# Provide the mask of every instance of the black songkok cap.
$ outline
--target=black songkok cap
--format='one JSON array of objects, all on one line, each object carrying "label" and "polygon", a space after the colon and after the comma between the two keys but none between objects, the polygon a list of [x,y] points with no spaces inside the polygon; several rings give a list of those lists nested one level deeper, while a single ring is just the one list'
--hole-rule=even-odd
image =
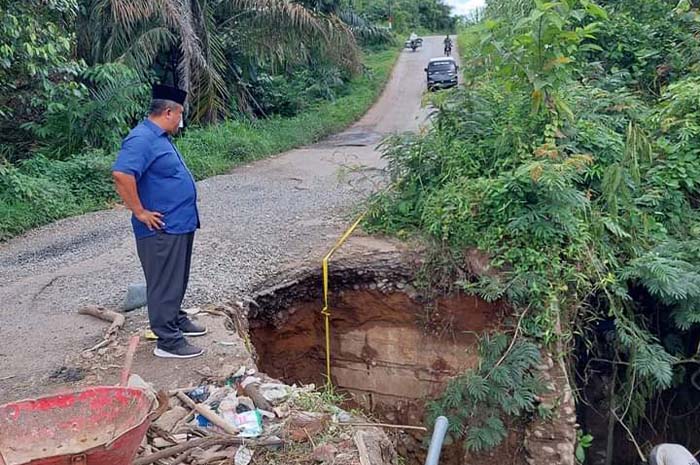
[{"label": "black songkok cap", "polygon": [[152,97],[154,100],[157,99],[168,100],[173,101],[183,106],[187,95],[187,92],[177,88],[158,84],[154,84],[152,88]]}]

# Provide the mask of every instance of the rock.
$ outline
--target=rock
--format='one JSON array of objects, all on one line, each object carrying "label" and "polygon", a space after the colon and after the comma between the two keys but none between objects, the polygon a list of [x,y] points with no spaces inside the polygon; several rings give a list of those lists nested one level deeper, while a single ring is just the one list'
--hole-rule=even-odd
[{"label": "rock", "polygon": [[334,445],[330,444],[325,444],[314,448],[311,459],[317,462],[332,462],[335,458],[338,451]]},{"label": "rock", "polygon": [[542,451],[546,453],[546,454],[553,455],[555,452],[556,451],[552,448],[548,446],[544,446],[543,448],[542,446]]},{"label": "rock", "polygon": [[175,406],[175,407],[167,411],[159,418],[154,422],[154,425],[166,431],[172,431],[176,425],[180,420],[184,418],[188,415],[189,411],[181,406]]},{"label": "rock", "polygon": [[126,312],[131,311],[144,306],[147,304],[147,295],[146,284],[141,283],[128,284],[127,294],[125,299],[122,305],[122,310]]}]

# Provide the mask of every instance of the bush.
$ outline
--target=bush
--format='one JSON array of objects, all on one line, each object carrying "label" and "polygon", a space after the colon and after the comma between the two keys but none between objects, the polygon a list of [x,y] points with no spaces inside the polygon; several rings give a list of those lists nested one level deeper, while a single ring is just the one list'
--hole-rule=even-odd
[{"label": "bush", "polygon": [[[370,230],[426,237],[436,253],[449,257],[423,272],[442,286],[446,274],[450,285],[488,300],[505,299],[518,314],[530,309],[522,325],[526,337],[547,349],[559,348],[566,357],[577,334],[587,334],[593,321],[613,321],[612,341],[580,340],[587,357],[605,359],[605,370],[615,371],[615,396],[610,405],[628,405],[621,416],[632,430],[646,414],[650,425],[668,424],[668,404],[661,408],[661,394],[688,379],[682,360],[696,360],[700,297],[700,172],[697,167],[700,150],[700,80],[681,65],[697,59],[696,21],[700,16],[685,0],[675,8],[664,0],[610,1],[612,16],[591,1],[539,2],[503,0],[487,3],[487,19],[462,35],[466,89],[433,96],[434,126],[423,135],[393,138],[384,149],[395,189],[378,195],[368,220]],[[494,444],[503,437],[503,423],[492,412],[508,410],[479,396],[478,369],[451,382],[439,407],[451,409],[461,425],[487,426],[482,435],[461,429],[468,448],[477,449]],[[477,249],[488,257],[488,266],[473,271],[467,252]],[[695,405],[691,398],[674,407],[680,416]],[[585,381],[593,368],[588,364],[578,376]],[[602,48],[595,42],[598,32],[604,36]],[[657,73],[667,64],[674,72]],[[650,399],[659,403],[648,409]]]},{"label": "bush", "polygon": [[57,85],[52,87],[52,98],[40,122],[27,123],[24,128],[32,130],[38,139],[40,153],[51,158],[64,159],[87,148],[98,148],[113,149],[117,147],[122,136],[135,121],[145,113],[144,109],[149,96],[148,85],[141,81],[135,71],[117,62],[92,66],[81,74],[82,83],[72,82]]}]

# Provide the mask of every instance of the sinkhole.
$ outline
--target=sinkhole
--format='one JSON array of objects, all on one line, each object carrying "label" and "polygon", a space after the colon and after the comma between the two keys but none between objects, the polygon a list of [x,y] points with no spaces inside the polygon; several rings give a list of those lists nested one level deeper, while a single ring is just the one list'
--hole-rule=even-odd
[{"label": "sinkhole", "polygon": [[[407,277],[393,270],[378,270],[372,267],[335,271],[331,277],[331,373],[334,386],[346,395],[349,407],[359,407],[381,421],[394,424],[428,426],[425,411],[426,402],[440,395],[449,379],[478,363],[476,344],[478,334],[498,325],[503,310],[498,304],[488,303],[478,298],[460,294],[436,298],[425,298],[413,287]],[[322,309],[321,278],[316,272],[257,295],[249,314],[250,335],[257,354],[259,369],[288,383],[325,384],[325,335]],[[428,434],[407,431],[394,436],[398,453],[413,463],[423,463]],[[461,464],[459,446],[450,446],[448,440],[442,463]]]}]

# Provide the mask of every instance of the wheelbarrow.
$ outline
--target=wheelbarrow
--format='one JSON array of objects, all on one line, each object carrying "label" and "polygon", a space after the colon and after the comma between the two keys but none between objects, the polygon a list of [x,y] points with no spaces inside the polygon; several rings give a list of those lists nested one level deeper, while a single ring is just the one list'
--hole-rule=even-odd
[{"label": "wheelbarrow", "polygon": [[0,465],[131,465],[133,460],[150,424],[149,414],[153,403],[144,390],[124,387],[137,341],[129,345],[131,353],[127,352],[127,362],[122,375],[122,386],[105,386],[88,388],[69,393],[11,403],[0,406]]}]

